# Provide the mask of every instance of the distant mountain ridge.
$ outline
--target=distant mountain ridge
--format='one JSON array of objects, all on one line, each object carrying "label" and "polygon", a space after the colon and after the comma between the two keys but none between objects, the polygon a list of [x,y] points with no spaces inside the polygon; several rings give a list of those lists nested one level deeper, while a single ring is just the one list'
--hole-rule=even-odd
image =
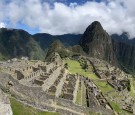
[{"label": "distant mountain ridge", "polygon": [[[135,71],[135,38],[131,40],[129,38],[128,34],[124,33],[121,35],[114,34],[110,36],[103,28],[101,24],[99,22],[95,21],[90,25],[88,27],[82,36],[81,34],[78,35],[69,34],[61,35],[52,35],[44,33],[38,33],[34,35],[32,35],[25,31],[20,29],[13,29],[1,28],[0,31],[0,60],[3,59],[7,59],[15,57],[27,56],[31,59],[45,59],[45,56],[47,53],[48,48],[50,48],[49,46],[51,46],[50,51],[53,51],[53,45],[52,47],[51,44],[63,44],[64,46],[63,50],[59,50],[65,53],[66,50],[71,52],[74,53],[80,53],[85,56],[85,52],[88,56],[90,56],[105,60],[113,64],[118,64],[119,66],[120,67],[126,71],[128,70],[133,71]],[[56,43],[54,42],[57,41]]]},{"label": "distant mountain ridge", "polygon": [[120,35],[116,34],[112,34],[111,37],[113,40],[124,43],[131,45],[135,45],[135,38],[130,39],[132,38],[128,38],[130,37],[128,33],[126,32],[124,32]]},{"label": "distant mountain ridge", "polygon": [[[72,34],[56,35],[52,35],[45,33],[38,33],[34,35],[33,34],[34,39],[41,45],[39,46],[43,46],[41,47],[48,48],[55,40],[59,40],[66,46],[73,46],[78,44],[80,39],[82,35],[80,34],[76,35]],[[47,45],[44,47],[44,43],[45,44]]]},{"label": "distant mountain ridge", "polygon": [[7,59],[15,57],[27,56],[31,59],[43,59],[44,57],[44,52],[37,43],[28,32],[24,31],[25,30],[13,29],[1,28],[0,31],[0,58],[3,59]]},{"label": "distant mountain ridge", "polygon": [[56,35],[54,36],[49,34],[43,33],[42,34],[40,33],[33,35],[32,35],[25,31],[20,29],[16,29],[0,28],[0,59],[7,59],[16,57],[27,56],[31,59],[45,59],[45,55],[47,52],[47,50],[52,43],[57,40],[60,40],[64,46],[68,46],[66,47],[77,45],[79,42],[81,35],[74,35],[70,34],[62,35]]}]

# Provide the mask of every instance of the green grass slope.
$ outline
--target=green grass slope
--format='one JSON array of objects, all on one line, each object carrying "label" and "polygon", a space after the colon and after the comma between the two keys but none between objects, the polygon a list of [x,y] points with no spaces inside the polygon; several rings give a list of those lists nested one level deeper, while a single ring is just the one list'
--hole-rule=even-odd
[{"label": "green grass slope", "polygon": [[11,106],[13,113],[13,115],[60,115],[58,113],[48,112],[39,111],[34,108],[33,108],[29,106],[27,106],[13,98],[10,98]]}]

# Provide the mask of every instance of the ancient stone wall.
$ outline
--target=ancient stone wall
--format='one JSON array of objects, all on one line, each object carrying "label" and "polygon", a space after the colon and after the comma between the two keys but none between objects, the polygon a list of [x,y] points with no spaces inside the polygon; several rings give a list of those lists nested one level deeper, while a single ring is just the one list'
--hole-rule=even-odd
[{"label": "ancient stone wall", "polygon": [[62,87],[64,84],[64,82],[66,78],[67,73],[66,72],[63,74],[63,78],[61,78],[60,82],[57,87],[57,89],[55,95],[57,97],[59,97],[62,91]]},{"label": "ancient stone wall", "polygon": [[60,67],[57,68],[57,69],[53,71],[53,72],[49,77],[49,78],[45,80],[43,85],[42,86],[43,90],[46,91],[48,90],[50,86],[52,86],[55,81],[60,74],[62,68]]},{"label": "ancient stone wall", "polygon": [[[47,111],[45,110],[51,111],[55,111],[55,107],[51,105],[54,103],[55,99],[55,97],[51,95],[49,95],[43,91],[42,90],[41,88],[37,87],[30,87],[19,84],[19,82],[13,79],[10,75],[6,74],[2,74],[0,75],[4,77],[0,77],[0,88],[4,90],[5,91],[9,91],[13,97],[14,96],[17,99],[24,103],[27,103],[25,104],[30,105],[35,107],[41,110]],[[14,84],[11,88],[7,87],[7,85],[8,81],[12,81]],[[72,112],[66,111],[68,114],[72,114]],[[4,85],[2,82],[3,79]],[[67,99],[67,101],[65,103],[69,101]],[[58,111],[60,111],[59,108]],[[62,110],[61,111],[62,113]],[[64,113],[64,110],[63,111]]]},{"label": "ancient stone wall", "polygon": [[3,93],[1,89],[0,90],[0,115],[13,115],[12,110],[10,104],[9,98]]},{"label": "ancient stone wall", "polygon": [[56,66],[55,65],[54,63],[49,63],[51,64],[46,65],[46,72],[49,73],[52,68]]}]

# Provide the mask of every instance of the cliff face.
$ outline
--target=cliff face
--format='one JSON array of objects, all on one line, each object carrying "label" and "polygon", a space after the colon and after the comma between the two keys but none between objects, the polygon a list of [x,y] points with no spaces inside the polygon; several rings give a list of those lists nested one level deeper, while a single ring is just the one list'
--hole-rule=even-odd
[{"label": "cliff face", "polygon": [[115,53],[117,59],[119,63],[119,66],[123,69],[128,72],[135,72],[135,46],[133,44],[129,44],[129,43],[130,42],[126,43],[122,41],[112,39],[114,40],[112,40],[113,42],[113,49]]},{"label": "cliff face", "polygon": [[105,60],[109,62],[114,64],[116,60],[115,58],[115,54],[113,50],[112,42],[111,38],[108,34],[103,28],[99,22],[96,21],[94,22],[89,26],[88,27],[84,33],[81,39],[80,40],[80,44],[83,49],[89,56],[94,57]]}]

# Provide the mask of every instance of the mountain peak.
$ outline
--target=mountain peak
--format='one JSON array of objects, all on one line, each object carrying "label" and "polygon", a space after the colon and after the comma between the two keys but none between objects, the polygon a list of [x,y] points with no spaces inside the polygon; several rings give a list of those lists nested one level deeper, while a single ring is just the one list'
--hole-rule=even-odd
[{"label": "mountain peak", "polygon": [[88,26],[89,27],[85,30],[88,31],[104,31],[104,30],[100,22],[96,21],[95,21],[93,22],[92,23],[92,24]]},{"label": "mountain peak", "polygon": [[105,31],[100,23],[101,22],[95,21],[89,26],[88,27],[84,33],[81,39],[80,40],[80,44],[83,49],[86,53],[92,57],[96,57],[97,59],[97,57],[101,59],[106,60],[109,62],[112,62],[114,59],[113,49],[112,47],[111,38],[106,31]]},{"label": "mountain peak", "polygon": [[81,46],[84,46],[85,43],[89,43],[93,41],[95,39],[96,40],[97,39],[101,39],[101,35],[106,34],[106,33],[103,28],[101,24],[99,23],[101,22],[95,21],[92,23],[90,24],[92,25],[89,25],[83,35],[81,40],[80,41]]}]

